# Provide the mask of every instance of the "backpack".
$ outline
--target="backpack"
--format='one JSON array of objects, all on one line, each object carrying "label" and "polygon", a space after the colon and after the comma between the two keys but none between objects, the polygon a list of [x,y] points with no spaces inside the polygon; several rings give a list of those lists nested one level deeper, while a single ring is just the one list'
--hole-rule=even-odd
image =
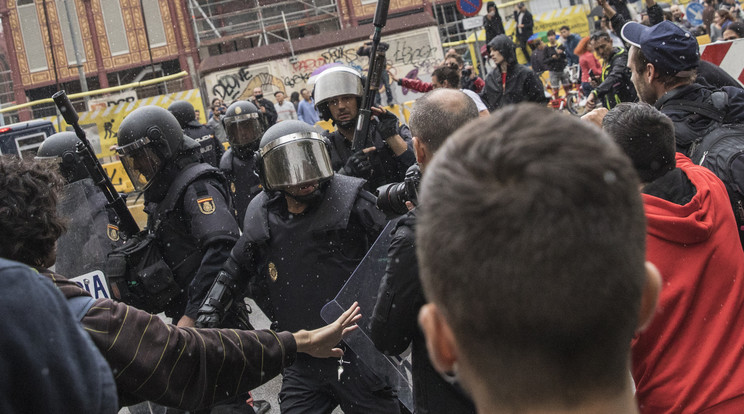
[{"label": "backpack", "polygon": [[[177,283],[173,272],[163,258],[156,235],[160,222],[156,219],[154,226],[132,237],[122,246],[109,253],[105,265],[105,271],[114,299],[151,313],[162,313],[168,304],[182,293],[182,289]],[[180,173],[171,185],[165,197],[158,207],[158,215],[162,216],[174,210],[188,187],[196,180],[207,175],[219,174],[219,170],[205,163],[199,163],[189,166]]]},{"label": "backpack", "polygon": [[711,103],[676,100],[671,100],[663,105],[663,109],[676,110],[694,113],[712,120],[710,126],[696,136],[685,122],[675,122],[675,135],[692,144],[685,153],[694,163],[705,167],[712,171],[725,184],[736,220],[742,245],[744,245],[744,124],[726,123],[726,108],[728,104],[728,95],[723,91],[718,91],[711,94]]}]

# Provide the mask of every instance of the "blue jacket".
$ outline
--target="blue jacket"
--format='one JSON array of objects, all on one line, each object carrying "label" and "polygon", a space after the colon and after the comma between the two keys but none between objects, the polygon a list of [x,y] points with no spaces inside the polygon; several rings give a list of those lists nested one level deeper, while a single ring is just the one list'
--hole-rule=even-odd
[{"label": "blue jacket", "polygon": [[0,258],[0,316],[0,373],[0,413],[116,413],[119,408],[115,385],[111,370],[78,321],[73,316],[66,300],[59,290],[48,280],[26,265]]},{"label": "blue jacket", "polygon": [[575,65],[579,64],[579,57],[574,52],[574,50],[578,45],[581,39],[579,35],[572,33],[565,39],[561,38],[562,43],[566,49],[567,65]]}]

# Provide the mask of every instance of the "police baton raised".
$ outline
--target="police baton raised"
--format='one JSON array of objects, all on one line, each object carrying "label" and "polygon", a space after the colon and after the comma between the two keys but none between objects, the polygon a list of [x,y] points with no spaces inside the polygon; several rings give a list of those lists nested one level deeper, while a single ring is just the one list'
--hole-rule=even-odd
[{"label": "police baton raised", "polygon": [[386,64],[385,53],[377,51],[381,36],[381,30],[385,26],[389,7],[390,0],[378,0],[373,22],[374,28],[372,43],[369,56],[369,67],[361,106],[352,144],[352,151],[356,152],[362,149],[368,133],[371,114],[371,108],[374,101],[375,94],[379,89],[381,76]]},{"label": "police baton raised", "polygon": [[119,230],[129,237],[137,234],[140,230],[136,222],[128,209],[124,200],[115,188],[110,179],[99,162],[85,133],[79,125],[79,118],[69,99],[64,91],[58,91],[52,97],[61,114],[65,120],[67,124],[73,127],[75,133],[80,141],[76,146],[76,152],[81,158],[85,168],[94,182],[103,192],[108,202],[107,207],[113,209],[119,220]]}]

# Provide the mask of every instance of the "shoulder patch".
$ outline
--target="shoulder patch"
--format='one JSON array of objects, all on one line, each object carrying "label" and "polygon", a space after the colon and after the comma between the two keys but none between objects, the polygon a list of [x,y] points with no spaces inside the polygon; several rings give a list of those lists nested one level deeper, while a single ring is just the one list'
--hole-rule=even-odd
[{"label": "shoulder patch", "polygon": [[120,240],[119,229],[116,225],[111,224],[107,224],[107,235],[111,241],[118,241]]},{"label": "shoulder patch", "polygon": [[215,205],[212,197],[206,197],[197,199],[198,206],[201,213],[206,215],[213,214],[215,210]]}]

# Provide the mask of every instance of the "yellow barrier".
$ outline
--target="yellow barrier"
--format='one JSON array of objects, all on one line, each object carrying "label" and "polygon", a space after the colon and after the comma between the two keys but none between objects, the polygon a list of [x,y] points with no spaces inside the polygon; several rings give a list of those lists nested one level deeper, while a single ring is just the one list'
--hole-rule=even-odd
[{"label": "yellow barrier", "polygon": [[126,193],[133,192],[134,188],[120,161],[116,161],[110,163],[102,164],[102,166],[111,180],[117,191],[121,193]]},{"label": "yellow barrier", "polygon": [[[100,95],[137,87],[146,86],[183,77],[188,75],[188,73],[184,71],[178,73],[158,78],[112,87],[68,95],[71,100],[82,97]],[[53,98],[44,98],[46,99],[37,100],[0,109],[0,113],[3,113],[36,105],[48,103],[53,103]]]}]

